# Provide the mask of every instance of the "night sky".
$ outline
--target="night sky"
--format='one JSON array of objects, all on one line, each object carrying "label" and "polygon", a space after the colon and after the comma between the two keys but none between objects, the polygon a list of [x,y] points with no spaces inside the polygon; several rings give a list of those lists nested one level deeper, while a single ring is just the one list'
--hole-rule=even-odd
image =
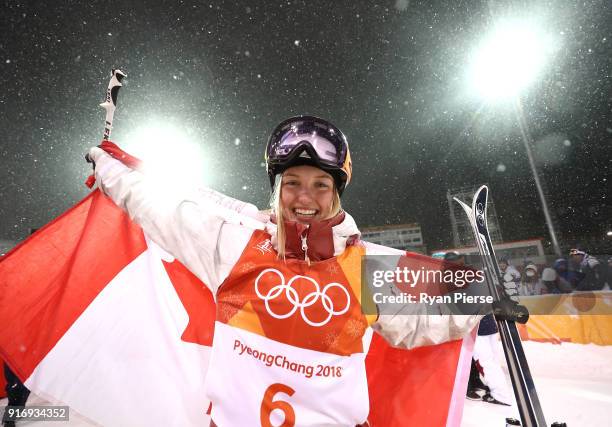
[{"label": "night sky", "polygon": [[[430,250],[453,245],[446,198],[446,189],[489,183],[506,241],[548,236],[514,111],[508,104],[483,103],[469,87],[467,76],[471,55],[491,27],[500,19],[516,17],[532,21],[555,42],[546,54],[546,64],[533,83],[521,93],[521,101],[534,142],[537,161],[564,249],[576,242],[610,253],[612,218],[610,191],[612,127],[612,8],[608,0],[504,2],[470,1],[219,1],[201,2],[175,1],[120,2],[91,0],[65,2],[3,1],[0,16],[0,72],[3,84],[0,99],[0,125],[5,134],[0,145],[0,239],[22,240],[31,228],[40,227],[80,200],[89,191],[83,184],[91,168],[82,159],[88,148],[100,142],[105,112],[97,105],[103,100],[111,68],[118,67],[129,75],[119,96],[112,140],[136,155],[156,152],[184,172],[189,172],[193,183],[201,182],[234,197],[266,207],[270,189],[262,162],[266,137],[278,122],[295,114],[312,114],[330,119],[348,135],[354,166],[354,179],[345,192],[342,204],[361,226],[420,222],[424,239]],[[168,154],[187,150],[183,157]]]}]

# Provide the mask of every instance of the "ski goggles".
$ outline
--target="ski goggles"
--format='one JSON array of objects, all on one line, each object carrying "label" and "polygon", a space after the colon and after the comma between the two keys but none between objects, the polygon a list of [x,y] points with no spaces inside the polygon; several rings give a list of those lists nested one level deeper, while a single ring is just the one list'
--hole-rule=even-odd
[{"label": "ski goggles", "polygon": [[269,164],[274,165],[281,165],[289,163],[298,157],[310,157],[322,166],[342,169],[347,159],[348,147],[345,137],[337,128],[327,122],[313,118],[299,118],[280,124],[270,138],[266,151],[266,157]]},{"label": "ski goggles", "polygon": [[572,248],[574,249],[570,249],[569,253],[570,257],[572,255],[586,255],[586,252],[582,251],[583,250],[576,249]]}]

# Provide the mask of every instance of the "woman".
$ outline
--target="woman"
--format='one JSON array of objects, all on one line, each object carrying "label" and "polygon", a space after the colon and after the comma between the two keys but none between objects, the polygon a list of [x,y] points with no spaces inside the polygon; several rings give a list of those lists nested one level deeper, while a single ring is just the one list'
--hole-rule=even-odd
[{"label": "woman", "polygon": [[519,289],[520,296],[542,295],[541,294],[545,293],[545,288],[540,279],[538,271],[538,267],[531,261],[526,261]]},{"label": "woman", "polygon": [[219,426],[258,425],[356,425],[365,422],[369,409],[364,361],[368,326],[374,328],[393,345],[408,348],[461,338],[475,326],[480,316],[363,315],[360,305],[361,256],[368,254],[403,254],[359,241],[360,233],[352,217],[341,209],[340,197],[351,179],[352,167],[347,140],[339,129],[327,121],[312,116],[297,116],[284,121],[271,134],[266,150],[267,170],[273,190],[271,216],[263,216],[257,208],[211,191],[180,196],[169,194],[161,196],[139,171],[130,169],[98,148],[91,148],[89,155],[96,165],[95,174],[99,187],[140,224],[149,236],[183,263],[209,287],[216,299],[217,311],[213,348],[206,383],[212,406],[211,420]]}]

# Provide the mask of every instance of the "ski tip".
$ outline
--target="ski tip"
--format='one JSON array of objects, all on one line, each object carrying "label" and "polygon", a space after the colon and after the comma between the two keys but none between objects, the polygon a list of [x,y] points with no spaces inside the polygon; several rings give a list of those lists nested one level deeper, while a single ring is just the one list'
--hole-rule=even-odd
[{"label": "ski tip", "polygon": [[489,192],[487,191],[489,190],[487,185],[481,185],[478,189],[476,193],[478,194],[479,193],[484,190],[485,191]]},{"label": "ski tip", "polygon": [[460,200],[456,197],[454,197],[453,200],[459,204],[469,216],[472,210],[469,205],[468,205]]}]

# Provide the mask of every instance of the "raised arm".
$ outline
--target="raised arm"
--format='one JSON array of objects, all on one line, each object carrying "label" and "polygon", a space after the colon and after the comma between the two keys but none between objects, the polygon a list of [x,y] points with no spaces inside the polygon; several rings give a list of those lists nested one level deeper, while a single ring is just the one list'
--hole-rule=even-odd
[{"label": "raised arm", "polygon": [[257,208],[222,195],[211,190],[203,190],[190,192],[180,189],[161,189],[148,179],[140,172],[130,168],[114,158],[98,147],[93,147],[89,153],[89,158],[95,162],[95,175],[99,188],[143,228],[144,232],[159,245],[178,259],[207,285],[215,293],[242,252],[254,228],[260,228],[261,223],[254,218]]}]

